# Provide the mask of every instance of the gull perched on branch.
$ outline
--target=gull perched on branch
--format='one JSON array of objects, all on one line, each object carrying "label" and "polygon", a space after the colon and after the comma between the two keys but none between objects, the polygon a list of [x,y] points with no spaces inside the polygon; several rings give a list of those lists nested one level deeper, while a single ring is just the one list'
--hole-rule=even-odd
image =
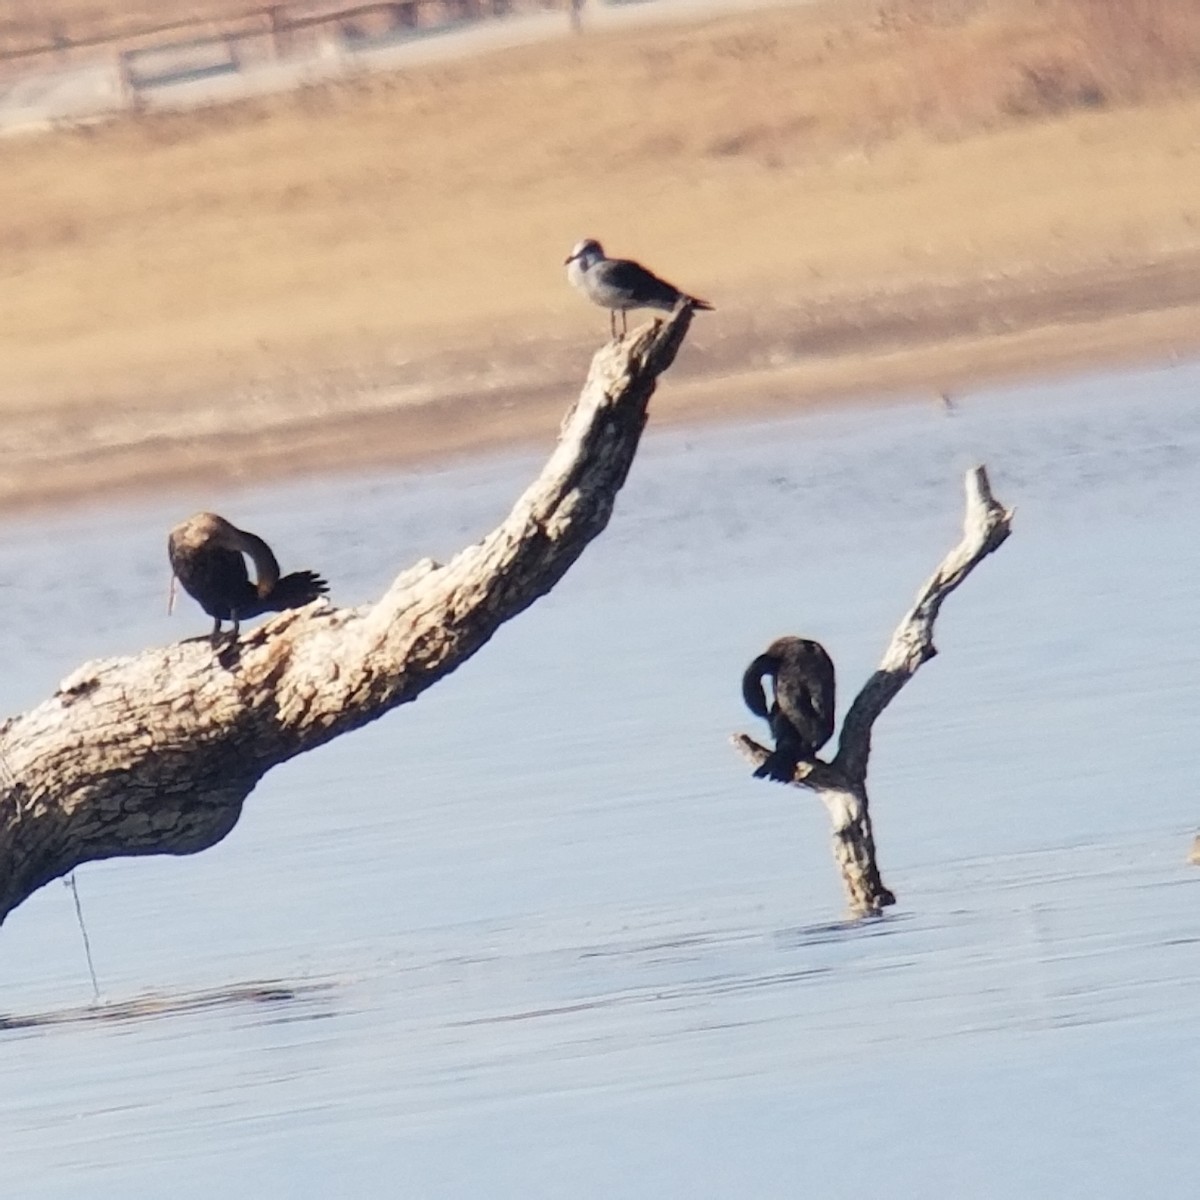
[{"label": "gull perched on branch", "polygon": [[594,303],[610,310],[610,332],[616,337],[616,313],[621,312],[621,334],[627,332],[626,313],[630,309],[649,308],[671,311],[683,301],[698,310],[713,310],[713,304],[682,292],[635,261],[608,258],[599,242],[592,239],[578,241],[566,261],[568,281]]}]

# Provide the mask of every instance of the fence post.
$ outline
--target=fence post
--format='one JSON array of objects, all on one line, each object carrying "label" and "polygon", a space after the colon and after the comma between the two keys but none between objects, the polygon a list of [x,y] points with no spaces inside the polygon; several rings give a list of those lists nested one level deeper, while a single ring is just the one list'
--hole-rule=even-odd
[{"label": "fence post", "polygon": [[281,33],[284,23],[281,16],[282,5],[272,5],[265,10],[269,21],[270,44],[272,57],[276,60],[282,57],[281,46]]},{"label": "fence post", "polygon": [[119,102],[125,109],[135,109],[138,104],[138,97],[136,81],[133,72],[130,53],[119,49],[116,53],[116,72]]}]

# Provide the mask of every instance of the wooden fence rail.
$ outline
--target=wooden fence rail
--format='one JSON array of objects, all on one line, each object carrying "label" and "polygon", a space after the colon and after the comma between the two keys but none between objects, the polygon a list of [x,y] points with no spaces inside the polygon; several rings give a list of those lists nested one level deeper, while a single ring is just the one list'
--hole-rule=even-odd
[{"label": "wooden fence rail", "polygon": [[96,51],[128,56],[217,43],[228,44],[245,39],[266,37],[274,55],[284,56],[296,35],[321,31],[342,33],[348,40],[370,42],[415,29],[503,15],[520,8],[539,10],[551,7],[570,7],[569,0],[382,0],[348,6],[343,3],[324,5],[273,5],[249,9],[223,17],[160,22],[109,34],[99,34],[78,38],[56,37],[39,44],[0,52],[0,72],[10,65],[27,65],[40,59],[58,65],[86,60]]}]

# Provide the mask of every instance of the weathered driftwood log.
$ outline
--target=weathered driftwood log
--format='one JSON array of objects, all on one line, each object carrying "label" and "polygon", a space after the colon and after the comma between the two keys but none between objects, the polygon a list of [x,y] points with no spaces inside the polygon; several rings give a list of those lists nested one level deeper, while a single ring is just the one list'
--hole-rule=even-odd
[{"label": "weathered driftwood log", "polygon": [[[814,791],[826,806],[832,820],[834,855],[840,869],[852,917],[871,915],[896,902],[893,893],[883,884],[877,864],[866,783],[873,724],[921,665],[934,656],[933,628],[942,603],[985,557],[997,549],[1009,537],[1012,514],[994,499],[984,466],[971,469],[966,475],[966,513],[962,540],[946,557],[922,589],[894,633],[880,665],[856,697],[845,718],[834,759],[800,763],[792,784]],[[736,734],[732,742],[757,768],[767,759],[768,749],[744,734]]]},{"label": "weathered driftwood log", "polygon": [[36,889],[84,862],[116,856],[194,853],[213,845],[234,828],[246,796],[269,769],[410,701],[475,654],[503,624],[553,588],[591,540],[604,530],[636,452],[657,378],[670,365],[689,328],[691,311],[686,307],[597,352],[581,395],[564,421],[559,443],[539,476],[496,530],[443,565],[425,559],[400,575],[377,603],[357,609],[337,609],[322,602],[283,614],[241,637],[235,661],[215,657],[208,638],[190,640],[130,657],[87,663],[63,681],[53,698],[0,726],[0,923]]}]

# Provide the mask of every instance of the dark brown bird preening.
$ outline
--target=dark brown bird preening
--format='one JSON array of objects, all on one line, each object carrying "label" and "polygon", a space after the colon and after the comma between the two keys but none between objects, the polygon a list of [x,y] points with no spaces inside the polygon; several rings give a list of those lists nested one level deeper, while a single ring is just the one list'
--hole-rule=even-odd
[{"label": "dark brown bird preening", "polygon": [[[831,658],[818,642],[797,637],[784,637],[776,640],[748,666],[743,676],[742,687],[744,700],[750,710],[767,721],[775,742],[775,749],[754,773],[755,777],[791,783],[798,763],[813,758],[832,736],[835,724],[835,670]],[[771,705],[767,705],[762,679],[768,675],[772,678],[774,695]]]},{"label": "dark brown bird preening", "polygon": [[[329,591],[325,580],[310,570],[298,571],[281,577],[278,561],[266,542],[213,513],[200,512],[174,527],[169,534],[168,553],[174,577],[214,620],[212,639],[215,646],[220,639],[222,622],[231,621],[230,641],[237,641],[240,621],[260,614],[301,607]],[[251,583],[245,557],[251,558],[255,568],[255,582]]]}]

